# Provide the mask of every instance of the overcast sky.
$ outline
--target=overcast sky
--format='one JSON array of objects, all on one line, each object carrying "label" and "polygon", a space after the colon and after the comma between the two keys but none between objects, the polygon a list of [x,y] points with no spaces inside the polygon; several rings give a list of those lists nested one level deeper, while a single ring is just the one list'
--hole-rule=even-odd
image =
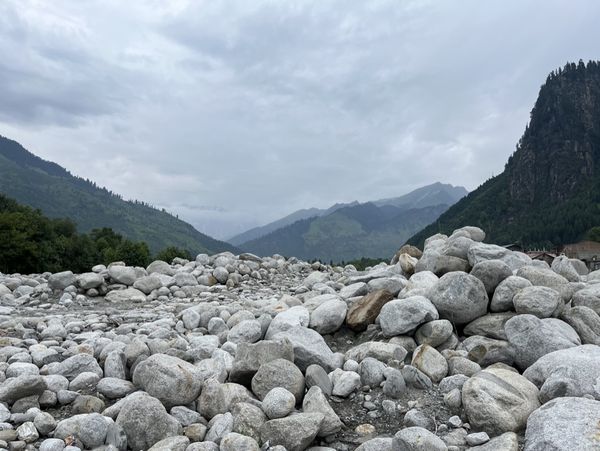
[{"label": "overcast sky", "polygon": [[338,201],[363,201],[400,195],[420,186],[437,181],[473,188],[501,170],[525,127],[540,86],[549,72],[567,62],[600,58],[600,1],[505,0],[365,1],[151,0],[0,0],[0,133],[18,141],[34,153],[129,198],[141,199],[180,215],[202,231],[223,238],[305,207],[326,207]]}]

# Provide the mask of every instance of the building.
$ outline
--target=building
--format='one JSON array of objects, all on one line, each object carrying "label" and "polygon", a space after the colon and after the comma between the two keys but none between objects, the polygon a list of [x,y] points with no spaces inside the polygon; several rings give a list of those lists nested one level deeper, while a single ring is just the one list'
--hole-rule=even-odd
[{"label": "building", "polygon": [[548,265],[552,265],[553,260],[557,257],[557,255],[553,253],[544,250],[541,250],[537,251],[531,251],[527,252],[527,255],[534,260],[538,260],[545,261]]},{"label": "building", "polygon": [[565,245],[560,251],[570,258],[575,258],[583,261],[587,266],[590,271],[592,271],[600,269],[600,242],[590,241],[582,241],[577,243]]}]

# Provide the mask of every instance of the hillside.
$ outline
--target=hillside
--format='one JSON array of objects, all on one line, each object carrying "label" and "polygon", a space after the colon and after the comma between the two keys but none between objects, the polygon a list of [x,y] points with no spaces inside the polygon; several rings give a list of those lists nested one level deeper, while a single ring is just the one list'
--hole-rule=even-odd
[{"label": "hillside", "polygon": [[227,250],[235,251],[234,247],[227,243],[216,240],[199,232],[191,225],[163,211],[158,210],[140,202],[125,201],[118,195],[98,186],[91,182],[72,175],[59,165],[39,158],[25,149],[17,142],[0,136],[0,192],[23,204],[39,209],[46,215],[52,218],[69,218],[76,223],[78,231],[87,232],[97,228],[108,227],[132,240],[146,242],[153,253],[169,246],[176,246],[188,250],[194,255],[200,252],[214,253]]},{"label": "hillside", "polygon": [[411,238],[408,243],[421,245],[426,237],[440,231],[447,233],[465,224],[477,225],[485,229],[490,241],[504,243],[520,243],[526,246],[553,246],[576,241],[582,238],[589,229],[600,224],[600,63],[569,63],[565,67],[551,73],[541,88],[528,125],[513,155],[509,158],[503,173],[489,180],[456,204],[429,226]]},{"label": "hillside", "polygon": [[[460,186],[455,187],[449,184],[443,184],[438,182],[433,184],[419,188],[399,197],[370,201],[376,206],[380,207],[388,205],[394,206],[403,209],[416,209],[426,207],[441,205],[452,205],[469,192],[464,187]],[[245,243],[256,240],[273,232],[301,220],[325,216],[329,215],[342,208],[349,207],[353,207],[360,204],[356,201],[349,203],[337,203],[326,209],[312,208],[299,210],[278,220],[260,227],[256,227],[233,237],[228,240],[229,243],[238,246],[243,247]]]},{"label": "hillside", "polygon": [[447,209],[447,204],[407,210],[392,206],[379,207],[372,203],[365,203],[339,209],[328,215],[301,220],[258,239],[243,244],[242,249],[261,255],[271,255],[275,253],[307,259],[317,259],[336,262],[347,261],[363,257],[379,257],[391,255],[407,237],[437,217]]}]

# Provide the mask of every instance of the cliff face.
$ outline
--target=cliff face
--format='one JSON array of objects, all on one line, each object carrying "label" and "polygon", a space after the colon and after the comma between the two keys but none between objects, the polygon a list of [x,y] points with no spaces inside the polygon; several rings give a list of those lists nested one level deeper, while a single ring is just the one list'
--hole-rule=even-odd
[{"label": "cliff face", "polygon": [[591,63],[586,66],[581,63],[567,65],[564,70],[552,73],[542,87],[537,101],[531,115],[531,121],[522,138],[517,150],[507,165],[506,170],[508,176],[509,192],[512,200],[533,204],[546,201],[563,202],[573,195],[593,177],[599,157],[600,141],[600,69],[596,63]]},{"label": "cliff face", "polygon": [[438,231],[446,233],[466,224],[474,224],[486,228],[490,240],[501,242],[520,242],[525,245],[556,245],[578,240],[592,227],[600,225],[600,130],[600,62],[569,63],[565,67],[551,73],[541,88],[528,125],[513,154],[509,159],[503,173],[486,182],[441,216],[437,221],[410,239],[410,243],[421,244],[424,238]]}]

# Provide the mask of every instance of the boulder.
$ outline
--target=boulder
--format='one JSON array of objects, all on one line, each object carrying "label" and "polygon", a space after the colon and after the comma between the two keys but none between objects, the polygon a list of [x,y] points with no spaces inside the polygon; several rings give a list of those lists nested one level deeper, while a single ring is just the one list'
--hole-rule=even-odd
[{"label": "boulder", "polygon": [[555,258],[552,263],[551,268],[554,272],[562,276],[566,279],[571,282],[580,282],[580,277],[578,272],[575,268],[570,259],[564,255],[562,255]]},{"label": "boulder", "polygon": [[304,372],[310,364],[317,364],[330,371],[341,365],[341,360],[331,350],[319,333],[311,329],[301,326],[297,326],[279,333],[272,338],[275,339],[287,339],[292,343],[294,351],[294,361],[299,368]]},{"label": "boulder", "polygon": [[600,345],[600,316],[593,310],[584,306],[576,306],[562,312],[561,318],[575,330],[581,339],[582,344],[591,344]]},{"label": "boulder", "polygon": [[[595,311],[600,316],[600,283],[596,283],[574,293],[572,300],[572,306],[584,306],[589,308]],[[600,271],[597,272],[600,274]]]},{"label": "boulder", "polygon": [[464,335],[468,336],[477,335],[505,341],[507,339],[504,327],[507,321],[517,314],[513,312],[504,312],[502,313],[493,313],[485,315],[467,324],[463,330]]},{"label": "boulder", "polygon": [[513,276],[509,276],[501,282],[499,284],[494,292],[490,305],[490,312],[504,312],[513,310],[514,306],[513,300],[515,295],[521,290],[526,287],[531,287],[532,285],[530,281],[521,277]]},{"label": "boulder", "polygon": [[507,321],[505,325],[505,330],[508,341],[515,350],[515,362],[519,368],[524,370],[530,366],[542,356],[554,351],[568,348],[580,345],[581,343],[577,333],[566,323],[557,319],[552,318],[540,319],[533,315],[517,315]]},{"label": "boulder", "polygon": [[48,286],[53,290],[63,290],[69,286],[74,285],[76,281],[76,277],[72,271],[65,271],[56,273],[49,276],[48,281]]},{"label": "boulder", "polygon": [[287,451],[304,451],[313,441],[319,432],[324,416],[322,413],[301,413],[283,418],[268,421],[261,426],[260,431],[261,439],[263,443],[268,441],[271,446],[279,445],[284,446]]},{"label": "boulder", "polygon": [[262,399],[262,410],[269,419],[276,419],[285,417],[292,412],[296,403],[295,395],[284,388],[280,387],[275,387],[268,392]]},{"label": "boulder", "polygon": [[524,451],[535,451],[550,450],[554,451],[595,450],[599,448],[598,429],[598,420],[600,416],[600,401],[583,398],[561,397],[549,402],[532,413],[527,422],[527,428],[525,434],[525,446]]},{"label": "boulder", "polygon": [[557,314],[562,310],[563,305],[561,297],[557,291],[550,288],[539,286],[526,287],[521,290],[514,296],[513,301],[515,311],[520,314],[529,314],[534,315],[540,318],[547,318]]},{"label": "boulder", "polygon": [[413,426],[401,430],[393,437],[391,449],[395,451],[447,451],[447,446],[441,439],[431,432],[421,427]]},{"label": "boulder", "polygon": [[221,383],[213,378],[206,380],[197,403],[197,411],[209,420],[218,415],[229,412],[234,405],[241,402],[252,402],[254,398],[251,392],[243,386],[235,383]]},{"label": "boulder", "polygon": [[462,390],[462,403],[470,423],[476,430],[482,430],[494,436],[510,431],[517,432],[524,428],[531,413],[540,406],[538,399],[538,390],[536,386],[524,377],[515,372],[506,369],[496,368],[488,368],[476,374],[465,383]]},{"label": "boulder", "polygon": [[105,443],[109,428],[109,424],[105,417],[97,413],[75,415],[59,422],[53,434],[54,438],[65,439],[70,436],[72,436],[80,440],[86,448],[90,449],[101,446]]},{"label": "boulder", "polygon": [[425,344],[417,347],[414,351],[411,364],[429,377],[433,382],[437,383],[443,379],[448,373],[448,364],[445,358],[434,348]]},{"label": "boulder", "polygon": [[168,408],[178,405],[187,405],[194,401],[200,394],[204,378],[202,373],[198,367],[176,357],[164,354],[154,354],[141,362],[135,368],[132,379],[134,384],[152,396],[158,399]]},{"label": "boulder", "polygon": [[141,291],[131,287],[121,290],[112,290],[105,296],[105,300],[109,302],[116,303],[132,302],[137,303],[142,303],[146,302],[146,295]]},{"label": "boulder", "polygon": [[276,359],[261,365],[252,379],[251,385],[253,393],[261,400],[273,389],[277,387],[281,387],[286,389],[293,394],[297,402],[301,402],[304,392],[305,384],[305,380],[302,373],[295,364],[285,359]]},{"label": "boulder", "polygon": [[495,290],[500,283],[507,278],[512,275],[512,270],[506,263],[501,260],[485,260],[474,265],[470,273],[473,276],[481,280],[485,287],[486,291],[490,297],[493,295]]},{"label": "boulder", "polygon": [[346,302],[339,299],[331,299],[318,306],[310,315],[310,327],[318,332],[322,335],[329,334],[337,331],[345,321],[348,308]]},{"label": "boulder", "polygon": [[524,278],[530,281],[535,286],[543,286],[554,289],[564,296],[565,289],[568,285],[568,280],[562,276],[549,269],[536,266],[524,266],[518,270],[516,275]]},{"label": "boulder", "polygon": [[113,265],[108,268],[108,273],[110,277],[114,282],[128,286],[132,286],[138,277],[135,268],[126,266]]},{"label": "boulder", "polygon": [[294,352],[292,343],[289,340],[285,339],[280,341],[263,340],[253,344],[247,343],[240,343],[237,347],[233,364],[230,374],[230,381],[235,382],[249,384],[252,378],[262,364],[278,359],[285,359],[293,362],[294,358]]},{"label": "boulder", "polygon": [[4,402],[11,404],[22,398],[41,395],[47,387],[46,383],[41,375],[29,375],[25,374],[14,378],[10,378],[0,384],[0,402]]},{"label": "boulder", "polygon": [[373,323],[379,314],[382,308],[385,304],[393,299],[393,294],[386,290],[377,290],[365,296],[358,301],[351,305],[347,313],[346,319],[346,323],[349,328],[355,331],[362,331],[366,329],[368,325]]},{"label": "boulder", "polygon": [[557,397],[575,397],[592,396],[600,400],[600,346],[592,345],[584,345],[551,352],[541,357],[522,374],[540,389],[540,401],[546,402]]},{"label": "boulder", "polygon": [[461,272],[452,272],[444,275],[437,282],[428,292],[428,298],[436,308],[441,318],[447,319],[456,324],[465,324],[487,313],[488,303],[488,297],[483,283],[478,279],[472,275]]},{"label": "boulder", "polygon": [[403,361],[407,354],[406,348],[396,344],[374,341],[369,341],[363,343],[348,350],[345,355],[345,360],[353,360],[359,363],[363,361],[366,357],[371,357],[383,362],[387,363],[392,360]]},{"label": "boulder", "polygon": [[383,306],[377,319],[381,327],[383,334],[388,337],[405,334],[416,329],[420,325],[428,321],[437,320],[439,316],[437,311],[433,304],[427,299],[421,296],[414,296],[403,299],[390,301]]},{"label": "boulder", "polygon": [[334,434],[340,431],[343,427],[343,423],[330,405],[322,391],[319,387],[313,386],[307,391],[302,404],[302,410],[306,413],[320,413],[324,415],[324,418],[317,435],[320,437],[326,437]]},{"label": "boulder", "polygon": [[415,337],[417,344],[426,344],[433,347],[436,347],[447,341],[451,336],[453,332],[453,327],[450,321],[444,319],[442,320],[435,320],[424,323],[416,330]]}]

